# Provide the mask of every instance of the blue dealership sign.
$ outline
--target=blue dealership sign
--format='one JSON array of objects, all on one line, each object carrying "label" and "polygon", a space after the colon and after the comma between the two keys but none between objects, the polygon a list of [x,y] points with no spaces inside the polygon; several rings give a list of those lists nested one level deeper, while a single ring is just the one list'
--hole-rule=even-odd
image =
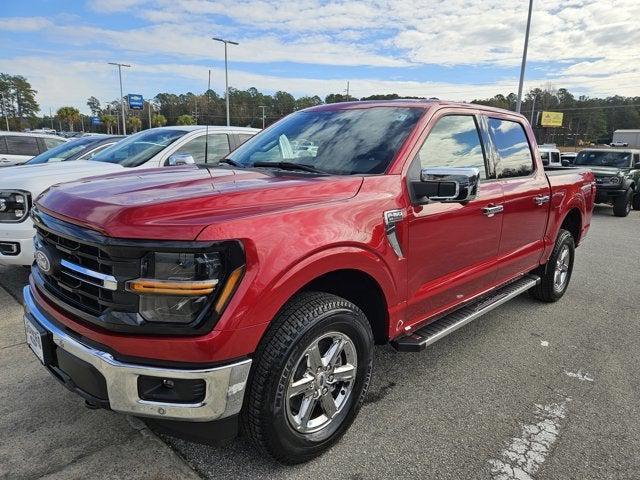
[{"label": "blue dealership sign", "polygon": [[128,100],[129,108],[133,110],[142,110],[143,108],[144,103],[143,96],[139,94],[128,94]]},{"label": "blue dealership sign", "polygon": [[92,116],[94,117],[91,117],[91,125],[96,126],[102,125],[102,121],[101,121],[100,117],[96,116]]}]

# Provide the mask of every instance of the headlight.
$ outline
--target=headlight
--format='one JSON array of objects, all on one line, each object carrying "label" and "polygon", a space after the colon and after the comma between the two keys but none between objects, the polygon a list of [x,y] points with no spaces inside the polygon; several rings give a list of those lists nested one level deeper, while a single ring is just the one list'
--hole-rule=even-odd
[{"label": "headlight", "polygon": [[28,215],[30,207],[30,196],[29,192],[5,190],[6,191],[0,191],[0,222],[7,223],[15,223],[22,222]]},{"label": "headlight", "polygon": [[612,176],[607,179],[607,182],[611,184],[617,184],[621,183],[621,178],[618,176]]},{"label": "headlight", "polygon": [[[209,253],[149,253],[142,261],[142,278],[127,282],[127,290],[140,295],[139,304],[139,313],[146,321],[179,324],[191,324],[218,299],[215,304],[217,310],[221,298],[227,289],[227,285],[221,285],[225,279],[224,263],[219,251]],[[229,275],[227,283],[232,279],[233,275]],[[238,278],[242,272],[240,268]]]}]

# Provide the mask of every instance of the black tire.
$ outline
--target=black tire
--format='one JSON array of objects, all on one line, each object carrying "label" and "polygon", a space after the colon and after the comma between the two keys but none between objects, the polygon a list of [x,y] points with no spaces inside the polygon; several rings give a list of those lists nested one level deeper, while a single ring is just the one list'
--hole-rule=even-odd
[{"label": "black tire", "polygon": [[637,211],[640,210],[640,190],[633,195],[632,205],[633,209]]},{"label": "black tire", "polygon": [[629,189],[622,195],[614,199],[613,209],[614,215],[618,217],[626,217],[630,213],[632,205],[632,197],[633,193],[631,189]]},{"label": "black tire", "polygon": [[[547,302],[554,302],[560,299],[566,291],[570,282],[575,256],[575,245],[573,237],[569,231],[561,229],[556,240],[554,247],[548,262],[537,269],[534,273],[540,276],[541,282],[530,290],[531,295],[536,299]],[[558,288],[555,281],[556,277],[556,267],[558,264],[559,258],[566,247],[568,250],[568,258],[566,276],[561,288]]]},{"label": "black tire", "polygon": [[[257,350],[248,385],[242,417],[243,430],[259,450],[284,463],[293,464],[305,462],[319,455],[336,443],[352,423],[362,405],[371,378],[374,339],[369,322],[362,311],[352,303],[335,295],[319,292],[304,292],[293,298],[278,315]],[[295,429],[289,414],[288,389],[294,375],[310,345],[328,332],[337,332],[350,340],[357,359],[355,378],[350,385],[351,390],[342,407],[321,430],[310,433],[301,433]],[[345,391],[345,386],[340,386],[333,392],[340,396],[339,390]]]}]

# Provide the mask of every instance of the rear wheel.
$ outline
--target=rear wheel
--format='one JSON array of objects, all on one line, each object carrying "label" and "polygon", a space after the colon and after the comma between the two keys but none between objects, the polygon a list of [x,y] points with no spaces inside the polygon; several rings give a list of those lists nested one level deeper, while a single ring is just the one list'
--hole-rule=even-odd
[{"label": "rear wheel", "polygon": [[314,458],[338,441],[353,421],[361,406],[370,380],[372,365],[373,337],[368,320],[357,306],[340,297],[320,292],[305,292],[294,298],[277,317],[257,353],[248,389],[243,418],[244,429],[258,449],[285,463],[300,463]]},{"label": "rear wheel", "polygon": [[575,252],[575,245],[573,237],[570,232],[561,229],[559,233],[552,253],[547,263],[539,268],[535,273],[540,276],[541,282],[530,290],[533,297],[546,302],[554,302],[560,299],[565,293],[570,281],[573,267]]},{"label": "rear wheel", "polygon": [[626,217],[630,213],[632,206],[632,197],[633,193],[631,189],[629,189],[622,195],[618,197],[614,200],[613,209],[614,215],[618,217]]},{"label": "rear wheel", "polygon": [[632,205],[634,210],[640,210],[640,190],[634,194],[633,197]]}]

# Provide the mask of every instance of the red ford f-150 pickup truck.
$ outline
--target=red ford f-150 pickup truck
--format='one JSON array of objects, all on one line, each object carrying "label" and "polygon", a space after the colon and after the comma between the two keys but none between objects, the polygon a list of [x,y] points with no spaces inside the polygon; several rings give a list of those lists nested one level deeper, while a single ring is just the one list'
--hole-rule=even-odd
[{"label": "red ford f-150 pickup truck", "polygon": [[542,301],[554,302],[564,295],[570,281],[575,250],[590,226],[595,188],[593,173],[578,168],[544,172],[532,129],[520,114],[481,106],[434,101],[392,101],[323,105],[292,114],[245,143],[218,165],[189,166],[110,175],[54,187],[40,197],[32,213],[36,229],[36,262],[24,294],[27,341],[47,369],[63,384],[83,397],[89,405],[147,418],[161,428],[205,442],[235,436],[240,425],[260,450],[290,464],[311,459],[336,442],[354,420],[369,385],[374,344],[390,343],[400,351],[417,351],[526,290]]}]

